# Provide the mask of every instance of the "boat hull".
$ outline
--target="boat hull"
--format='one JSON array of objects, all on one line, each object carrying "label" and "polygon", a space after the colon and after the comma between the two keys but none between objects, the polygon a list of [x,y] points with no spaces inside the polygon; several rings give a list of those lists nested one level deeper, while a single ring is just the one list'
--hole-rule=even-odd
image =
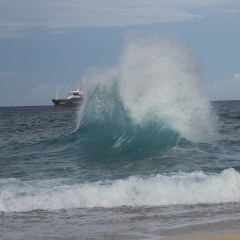
[{"label": "boat hull", "polygon": [[82,103],[82,99],[53,99],[52,101],[55,106],[60,107],[77,107],[81,105]]}]

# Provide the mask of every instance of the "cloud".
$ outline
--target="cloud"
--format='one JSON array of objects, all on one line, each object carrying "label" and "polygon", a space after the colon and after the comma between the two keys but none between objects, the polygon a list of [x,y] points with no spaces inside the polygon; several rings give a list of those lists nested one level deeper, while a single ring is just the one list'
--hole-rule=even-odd
[{"label": "cloud", "polygon": [[51,34],[63,34],[68,33],[71,31],[62,30],[58,30],[56,31],[52,31]]},{"label": "cloud", "polygon": [[213,99],[220,100],[239,100],[240,98],[240,73],[235,73],[234,76],[224,81],[218,81],[208,86],[209,91],[213,98]]},{"label": "cloud", "polygon": [[[21,38],[26,36],[26,33],[25,35],[24,31],[27,27],[26,24],[19,24],[12,22],[0,22],[0,38]],[[0,19],[2,18],[0,15]]]},{"label": "cloud", "polygon": [[163,1],[155,0],[131,0],[133,1],[125,0],[118,1],[100,0],[43,0],[39,1],[27,0],[0,0],[0,37],[22,37],[25,29],[32,27],[42,27],[48,29],[65,29],[71,27],[111,26],[121,26],[144,25],[154,24],[167,22],[188,21],[201,18],[203,16],[193,13],[196,8],[217,6],[223,4],[236,2],[239,0],[167,0]]},{"label": "cloud", "polygon": [[233,10],[230,9],[228,10],[223,10],[222,12],[226,13],[230,13],[231,15],[231,13],[236,14],[234,13],[239,13],[239,11],[237,10],[231,9]]},{"label": "cloud", "polygon": [[7,81],[12,79],[15,80],[24,80],[26,75],[24,74],[26,73],[20,72],[0,72],[0,81],[5,81],[5,80]]}]

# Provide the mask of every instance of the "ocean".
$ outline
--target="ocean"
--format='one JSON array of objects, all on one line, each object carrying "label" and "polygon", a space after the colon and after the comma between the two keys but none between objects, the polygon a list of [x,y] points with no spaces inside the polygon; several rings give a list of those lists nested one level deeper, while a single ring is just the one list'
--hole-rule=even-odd
[{"label": "ocean", "polygon": [[166,41],[159,46],[153,39],[142,41],[130,40],[122,56],[120,67],[106,70],[93,69],[83,78],[84,104],[78,108],[69,108],[49,106],[29,107],[0,107],[0,239],[158,239],[184,229],[196,229],[200,226],[217,225],[222,222],[228,223],[240,220],[240,101],[210,101],[200,83],[199,77],[185,50]]}]

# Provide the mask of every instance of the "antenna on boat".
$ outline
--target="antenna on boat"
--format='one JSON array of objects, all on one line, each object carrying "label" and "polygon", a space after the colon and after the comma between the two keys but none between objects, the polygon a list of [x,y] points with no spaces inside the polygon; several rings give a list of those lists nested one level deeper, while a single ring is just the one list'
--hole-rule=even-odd
[{"label": "antenna on boat", "polygon": [[55,98],[57,101],[58,97],[58,91],[56,91],[56,98]]}]

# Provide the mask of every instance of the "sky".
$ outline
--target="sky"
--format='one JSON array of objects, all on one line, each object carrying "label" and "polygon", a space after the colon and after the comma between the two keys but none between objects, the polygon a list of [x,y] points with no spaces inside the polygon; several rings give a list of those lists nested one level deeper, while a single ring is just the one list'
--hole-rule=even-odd
[{"label": "sky", "polygon": [[78,87],[87,71],[93,67],[100,68],[110,68],[118,65],[126,37],[130,31],[138,31],[147,34],[157,34],[174,35],[180,43],[191,49],[198,66],[198,72],[203,86],[211,100],[240,100],[240,0],[117,0],[0,0],[0,107],[9,106],[31,106],[52,105],[51,99],[55,97],[56,89],[60,98],[68,97],[69,91]]}]

